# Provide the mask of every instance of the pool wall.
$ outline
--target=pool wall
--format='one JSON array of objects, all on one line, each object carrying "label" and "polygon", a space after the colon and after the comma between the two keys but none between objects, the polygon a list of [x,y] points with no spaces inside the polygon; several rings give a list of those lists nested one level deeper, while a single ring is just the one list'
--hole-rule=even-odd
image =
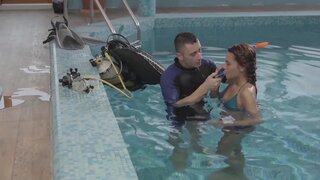
[{"label": "pool wall", "polygon": [[[199,38],[203,46],[209,45],[227,48],[234,44],[245,42],[248,43],[255,43],[265,41],[269,41],[272,45],[272,42],[278,42],[282,43],[280,39],[287,39],[289,43],[298,45],[302,42],[306,41],[305,37],[298,37],[287,32],[288,28],[292,27],[295,28],[298,24],[301,29],[295,29],[295,31],[304,31],[304,28],[319,28],[319,12],[271,12],[269,13],[238,13],[234,14],[226,13],[216,13],[212,15],[201,13],[192,15],[184,14],[177,15],[167,14],[162,15],[161,18],[156,18],[154,24],[155,32],[160,39],[166,39],[170,40],[168,46],[163,49],[155,47],[157,50],[166,51],[171,51],[173,48],[173,40],[176,34],[177,33],[183,31],[195,31],[193,27],[200,27],[203,29],[201,34],[196,34]],[[278,36],[274,35],[272,28],[277,28]],[[248,31],[252,32],[250,36],[246,36],[247,32],[242,31]],[[209,42],[208,39],[214,40],[214,42]],[[150,44],[157,46],[156,42]],[[290,44],[281,44],[280,45],[286,46]],[[306,38],[314,39],[311,36]]]},{"label": "pool wall", "polygon": [[[93,82],[94,88],[92,92],[88,93],[77,92],[62,86],[59,82],[60,78],[69,72],[69,68],[77,68],[82,75],[98,76],[97,70],[89,64],[89,59],[98,52],[93,52],[95,48],[87,46],[81,50],[64,50],[59,48],[55,43],[51,43],[51,53],[52,61],[51,70],[52,80],[51,84],[52,92],[53,113],[54,163],[54,179],[85,179],[96,180],[105,179],[138,179],[127,149],[109,102],[104,86],[98,82]],[[235,28],[239,26],[263,24],[266,25],[271,24],[288,25],[291,23],[313,24],[320,25],[320,12],[290,13],[288,14],[278,13],[262,14],[257,13],[229,14],[225,13],[215,14],[208,14],[204,13],[196,14],[160,14],[154,17],[143,18],[139,18],[142,31],[147,32],[148,30],[166,27],[178,27],[177,31],[185,29],[194,26],[214,27],[218,26],[222,28],[229,27]],[[89,26],[78,27],[74,30],[81,35],[86,35],[94,36],[101,39],[106,39],[110,33],[106,27],[105,23],[97,23]],[[117,30],[122,29],[121,34],[131,37],[135,37],[136,30],[130,18],[122,18],[111,21]],[[157,32],[167,39],[171,46],[174,34],[168,34],[165,32]],[[143,45],[150,50],[156,46],[151,43],[150,45]]]},{"label": "pool wall", "polygon": [[132,164],[127,150],[127,146],[124,142],[120,131],[108,100],[107,95],[102,84],[98,83],[94,83],[94,89],[91,93],[77,92],[62,86],[59,81],[69,70],[69,68],[77,68],[82,75],[99,76],[88,60],[92,57],[91,52],[88,46],[81,50],[65,50],[58,48],[56,44],[52,42],[51,46],[52,66],[52,92],[53,113],[54,163],[54,179],[68,179],[72,180],[77,179],[86,179],[95,180],[108,179],[112,180],[117,179],[137,179],[136,173]]},{"label": "pool wall", "polygon": [[[272,6],[283,5],[320,5],[319,1],[317,0],[283,0],[282,1],[276,0],[258,0],[260,1],[252,0],[236,0],[238,1],[230,0],[214,0],[216,1],[208,0],[196,0],[198,1],[190,0],[174,0],[176,1],[168,0],[157,0],[156,3],[156,7],[159,8],[178,8],[183,7],[181,8],[188,7],[214,7],[241,6],[267,6],[274,5]],[[123,7],[123,5],[122,1],[118,0],[105,0],[105,4],[107,8],[116,8]],[[82,1],[74,0],[69,0],[68,2],[69,6],[67,6],[71,9],[82,8]],[[132,8],[136,8],[141,5],[139,4],[144,2],[145,4],[146,0],[129,0],[128,3]],[[149,1],[153,1],[155,0],[151,0]]]}]

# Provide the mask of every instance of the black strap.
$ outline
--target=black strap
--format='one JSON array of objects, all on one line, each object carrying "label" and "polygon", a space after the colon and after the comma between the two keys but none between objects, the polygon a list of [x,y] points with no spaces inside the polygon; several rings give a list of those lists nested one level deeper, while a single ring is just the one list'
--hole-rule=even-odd
[{"label": "black strap", "polygon": [[54,19],[60,16],[55,16],[51,19],[50,23],[51,21],[52,28],[47,31],[50,31],[49,35],[48,35],[46,40],[43,41],[43,44],[45,44],[53,40],[54,38],[55,40],[56,32],[56,26],[60,25],[58,24],[61,23],[65,23],[66,25],[67,26],[68,26],[68,22],[66,18],[63,15],[64,22],[59,22],[58,21],[54,23],[53,20]]},{"label": "black strap", "polygon": [[56,32],[53,30],[52,30],[47,37],[47,38],[44,42],[43,40],[43,44],[45,44],[53,40],[54,39],[55,39]]},{"label": "black strap", "polygon": [[114,49],[123,48],[133,48],[130,44],[130,43],[123,35],[115,33],[111,34],[110,34],[107,40],[107,46],[106,46],[109,51]]}]

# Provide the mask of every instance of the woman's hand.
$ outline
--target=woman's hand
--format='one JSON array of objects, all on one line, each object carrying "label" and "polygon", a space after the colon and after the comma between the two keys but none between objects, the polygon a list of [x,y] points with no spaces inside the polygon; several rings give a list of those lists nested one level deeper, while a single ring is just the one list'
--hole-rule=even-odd
[{"label": "woman's hand", "polygon": [[207,122],[207,123],[216,127],[217,128],[222,128],[224,125],[222,121],[223,120],[210,120],[208,121]]},{"label": "woman's hand", "polygon": [[222,117],[221,119],[217,120],[209,120],[208,123],[214,125],[216,127],[232,126],[233,126],[236,120],[230,115],[228,116]]}]

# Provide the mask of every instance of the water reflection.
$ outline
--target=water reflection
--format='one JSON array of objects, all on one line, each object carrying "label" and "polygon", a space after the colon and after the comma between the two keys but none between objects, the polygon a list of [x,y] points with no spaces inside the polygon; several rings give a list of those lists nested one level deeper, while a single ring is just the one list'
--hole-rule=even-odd
[{"label": "water reflection", "polygon": [[254,127],[252,126],[247,128],[239,130],[232,130],[230,131],[224,130],[224,134],[220,140],[218,144],[216,153],[222,155],[226,157],[226,161],[225,162],[229,165],[226,167],[222,168],[208,176],[208,179],[212,180],[229,179],[245,180],[249,179],[244,173],[245,161],[245,157],[243,153],[242,152],[242,147],[241,142],[245,135],[253,131]]},{"label": "water reflection", "polygon": [[171,160],[172,164],[177,172],[183,172],[186,170],[187,166],[188,159],[189,153],[195,152],[199,153],[203,153],[205,148],[198,143],[202,142],[200,141],[201,135],[201,130],[198,122],[190,122],[186,122],[186,123],[184,127],[188,132],[190,136],[190,138],[189,142],[185,141],[183,137],[182,138],[183,133],[183,129],[182,127],[174,129],[170,132],[168,141],[174,148],[170,157],[168,158]]},{"label": "water reflection", "polygon": [[[202,171],[207,171],[205,179],[214,180],[219,180],[223,179],[226,180],[230,179],[245,180],[249,179],[244,172],[245,162],[245,157],[242,151],[242,147],[241,142],[244,137],[256,128],[252,126],[235,130],[223,130],[223,135],[219,141],[215,150],[207,145],[201,145],[201,139],[204,134],[203,123],[195,122],[187,122],[183,128],[177,129],[173,129],[170,133],[168,141],[173,147],[172,154],[168,157],[174,169],[175,173],[170,176],[177,176],[179,173],[179,177],[199,178],[199,175],[194,174],[190,174],[190,168],[202,169]],[[188,141],[184,137],[187,132],[189,136]],[[200,157],[206,157],[204,159]]]}]

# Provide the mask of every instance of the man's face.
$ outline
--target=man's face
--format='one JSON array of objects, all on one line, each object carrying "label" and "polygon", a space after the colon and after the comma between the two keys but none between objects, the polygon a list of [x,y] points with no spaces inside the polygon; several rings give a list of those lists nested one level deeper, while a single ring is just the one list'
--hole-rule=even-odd
[{"label": "man's face", "polygon": [[190,44],[186,44],[181,48],[180,52],[177,52],[176,55],[179,60],[180,64],[185,68],[189,68],[187,69],[199,67],[201,64],[202,54],[200,41],[199,43],[199,39],[196,43]]}]

